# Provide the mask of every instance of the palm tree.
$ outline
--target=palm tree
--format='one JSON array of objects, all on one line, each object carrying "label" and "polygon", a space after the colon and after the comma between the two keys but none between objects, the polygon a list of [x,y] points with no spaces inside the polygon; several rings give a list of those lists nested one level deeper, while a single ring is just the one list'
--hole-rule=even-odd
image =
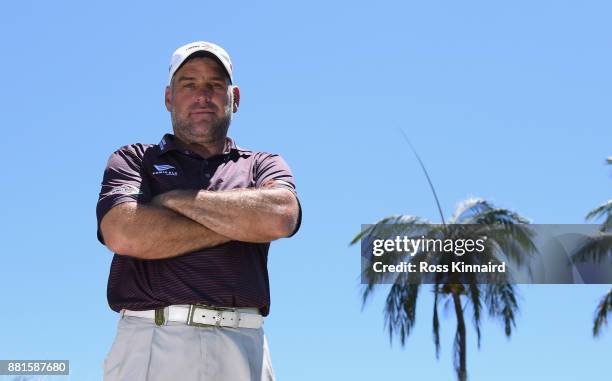
[{"label": "palm tree", "polygon": [[382,261],[386,264],[397,264],[407,261],[416,264],[423,261],[435,265],[450,265],[458,258],[454,255],[443,254],[438,250],[421,251],[413,255],[395,252],[375,257],[369,254],[374,240],[386,237],[406,236],[412,238],[451,240],[487,237],[485,251],[476,255],[465,255],[460,258],[462,262],[472,264],[500,263],[509,260],[521,265],[526,257],[535,251],[531,230],[525,225],[529,221],[516,213],[506,209],[496,208],[483,199],[470,199],[460,204],[447,225],[442,215],[443,224],[435,225],[419,217],[402,215],[388,217],[366,228],[353,239],[351,245],[361,241],[362,251],[366,265],[362,277],[363,284],[362,301],[364,305],[378,284],[392,283],[385,305],[385,321],[391,341],[396,334],[402,346],[411,332],[416,320],[417,297],[422,283],[431,283],[434,297],[433,310],[433,338],[437,358],[440,347],[438,305],[446,301],[453,303],[456,319],[456,329],[454,345],[454,364],[458,380],[463,381],[467,379],[467,362],[465,313],[467,305],[471,306],[472,316],[479,347],[481,338],[481,313],[484,304],[491,318],[501,319],[507,337],[511,335],[518,307],[516,291],[508,274],[499,273],[484,279],[481,273],[465,273],[441,272],[424,279],[423,274],[404,272],[391,274],[376,272],[373,268],[374,261]]},{"label": "palm tree", "polygon": [[[534,234],[526,225],[529,221],[513,211],[495,207],[484,199],[470,199],[459,204],[450,220],[451,226],[447,225],[433,184],[423,162],[404,131],[400,130],[422,169],[433,195],[441,219],[442,225],[434,225],[419,217],[407,215],[391,216],[365,228],[351,241],[351,245],[361,241],[362,256],[366,260],[362,277],[362,302],[364,306],[377,284],[392,283],[384,308],[385,320],[391,342],[397,334],[403,347],[416,321],[417,299],[421,284],[431,283],[434,296],[433,317],[433,335],[436,357],[439,358],[440,345],[438,304],[445,301],[453,303],[456,317],[456,330],[453,350],[455,371],[459,381],[467,381],[467,358],[465,316],[466,307],[470,304],[479,349],[481,340],[481,310],[484,302],[490,317],[499,319],[503,322],[505,335],[510,338],[518,310],[517,295],[509,273],[490,274],[484,278],[477,273],[436,272],[434,276],[424,277],[420,274],[400,272],[391,277],[373,270],[373,262],[380,259],[387,264],[405,262],[408,254],[395,252],[381,257],[373,258],[371,249],[374,238],[397,236],[398,230],[406,237],[410,236],[437,240],[474,239],[488,237],[484,252],[466,257],[464,263],[477,265],[489,263],[496,265],[509,260],[521,267],[526,257],[537,251],[532,239]],[[422,250],[412,255],[409,261],[415,263],[424,262],[435,265],[450,265],[458,259],[455,255],[442,255],[434,246],[434,250]]]},{"label": "palm tree", "polygon": [[[605,258],[612,258],[612,200],[610,200],[590,211],[585,218],[587,221],[594,220],[604,217],[604,220],[597,233],[587,238],[578,250],[574,254],[572,258],[573,262],[582,262],[593,261],[600,264]],[[592,330],[595,337],[599,336],[602,327],[607,324],[607,317],[612,311],[612,289],[601,299],[601,300],[595,311],[595,316]],[[606,159],[607,164],[612,164],[612,156]]]},{"label": "palm tree", "polygon": [[[438,307],[439,302],[452,301],[456,317],[456,331],[453,350],[455,371],[459,381],[467,381],[467,358],[465,316],[466,307],[470,304],[479,349],[481,340],[481,310],[484,302],[490,317],[503,321],[505,336],[510,337],[518,308],[516,289],[511,282],[510,273],[490,274],[484,279],[476,273],[459,274],[446,272],[436,272],[433,278],[424,279],[418,274],[401,272],[391,277],[373,271],[372,263],[377,260],[370,255],[372,243],[375,238],[397,236],[398,230],[405,236],[439,239],[476,239],[486,236],[488,240],[484,252],[474,256],[469,254],[464,261],[469,264],[498,264],[508,259],[521,266],[525,257],[537,251],[532,239],[534,234],[526,225],[529,221],[513,211],[493,207],[488,201],[481,199],[471,199],[461,203],[450,219],[451,227],[447,225],[433,184],[423,162],[404,131],[400,130],[423,171],[433,195],[441,219],[442,225],[434,225],[419,217],[407,215],[391,216],[365,228],[351,241],[351,245],[361,241],[362,254],[366,263],[362,278],[362,302],[364,306],[376,286],[385,283],[392,283],[384,308],[385,320],[391,342],[397,334],[403,347],[416,321],[417,297],[422,283],[431,283],[434,296],[433,317],[433,335],[436,355],[438,359],[440,346]],[[457,260],[454,255],[442,255],[435,250],[422,250],[411,257],[410,261],[416,263],[424,261],[431,264],[448,265]],[[387,264],[403,262],[407,259],[406,253],[390,253],[378,258]]]}]

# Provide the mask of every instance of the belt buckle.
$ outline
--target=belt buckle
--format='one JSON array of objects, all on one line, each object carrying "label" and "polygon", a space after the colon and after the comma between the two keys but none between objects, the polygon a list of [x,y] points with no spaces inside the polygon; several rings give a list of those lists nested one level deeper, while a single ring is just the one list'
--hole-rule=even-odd
[{"label": "belt buckle", "polygon": [[[187,322],[186,324],[191,326],[202,327],[220,327],[221,322],[222,318],[223,311],[235,312],[235,310],[230,308],[223,308],[197,304],[193,304],[189,306]],[[212,318],[215,320],[215,324],[210,324],[194,322],[193,318],[196,308],[200,308],[204,309],[217,311],[217,315]]]}]

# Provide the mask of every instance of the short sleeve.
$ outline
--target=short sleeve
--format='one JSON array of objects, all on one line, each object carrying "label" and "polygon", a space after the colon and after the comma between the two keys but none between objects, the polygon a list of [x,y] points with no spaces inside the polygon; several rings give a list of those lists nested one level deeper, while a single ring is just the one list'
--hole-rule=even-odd
[{"label": "short sleeve", "polygon": [[137,202],[150,195],[146,181],[143,181],[143,151],[140,146],[133,145],[123,147],[112,154],[109,159],[105,169],[101,185],[101,189],[96,209],[97,223],[97,232],[98,240],[104,244],[104,241],[100,229],[100,224],[104,216],[114,207],[125,202]]},{"label": "short sleeve", "polygon": [[273,188],[284,188],[290,190],[296,197],[298,203],[299,211],[298,221],[295,229],[290,236],[292,236],[298,231],[301,224],[302,216],[302,209],[296,189],[294,177],[286,161],[280,155],[265,153],[258,153],[256,157],[253,176],[256,188],[268,187]]}]

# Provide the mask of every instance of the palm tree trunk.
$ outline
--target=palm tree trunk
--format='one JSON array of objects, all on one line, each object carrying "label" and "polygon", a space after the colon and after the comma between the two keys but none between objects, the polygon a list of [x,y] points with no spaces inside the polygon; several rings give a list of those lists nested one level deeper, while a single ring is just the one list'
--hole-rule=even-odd
[{"label": "palm tree trunk", "polygon": [[463,311],[461,304],[460,295],[455,291],[453,291],[452,294],[456,314],[457,322],[458,343],[459,347],[459,368],[457,369],[459,381],[467,381],[466,354],[466,333],[464,316]]}]

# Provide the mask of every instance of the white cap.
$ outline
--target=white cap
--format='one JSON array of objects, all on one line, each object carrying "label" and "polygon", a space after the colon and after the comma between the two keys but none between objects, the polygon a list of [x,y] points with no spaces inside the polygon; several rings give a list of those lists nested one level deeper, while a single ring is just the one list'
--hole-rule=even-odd
[{"label": "white cap", "polygon": [[169,70],[169,76],[168,83],[170,84],[174,74],[185,61],[188,57],[197,52],[208,52],[214,55],[223,65],[230,79],[230,81],[233,85],[232,64],[228,53],[221,47],[213,43],[202,41],[196,41],[179,47],[172,55]]}]

